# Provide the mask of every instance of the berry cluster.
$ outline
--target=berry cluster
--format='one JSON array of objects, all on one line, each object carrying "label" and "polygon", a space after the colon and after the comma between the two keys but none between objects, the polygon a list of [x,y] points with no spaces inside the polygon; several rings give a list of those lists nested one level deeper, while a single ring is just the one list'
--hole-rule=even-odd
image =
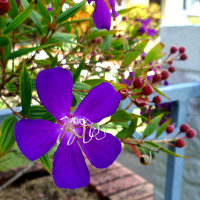
[{"label": "berry cluster", "polygon": [[[183,123],[180,127],[180,131],[178,132],[174,138],[175,139],[176,139],[174,144],[172,144],[176,147],[181,148],[185,146],[186,145],[185,140],[186,139],[190,139],[195,137],[197,133],[196,132],[196,131],[187,124],[185,123]],[[167,134],[169,134],[173,133],[174,129],[174,125],[168,125],[166,129]],[[186,134],[185,135],[185,136],[177,138],[177,136],[178,136],[182,133]]]}]

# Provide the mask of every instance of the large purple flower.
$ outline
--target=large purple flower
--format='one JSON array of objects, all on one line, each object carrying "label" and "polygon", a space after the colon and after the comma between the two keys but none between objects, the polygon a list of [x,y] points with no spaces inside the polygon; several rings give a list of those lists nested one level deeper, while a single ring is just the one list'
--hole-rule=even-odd
[{"label": "large purple flower", "polygon": [[[105,29],[110,30],[111,22],[111,16],[110,11],[108,6],[109,5],[111,7],[113,16],[116,17],[118,16],[118,14],[115,9],[115,0],[88,0],[89,5],[92,1],[95,1],[96,5],[95,9],[93,13],[93,19],[95,26],[99,29]],[[107,1],[108,3],[108,5],[107,6]]]},{"label": "large purple flower", "polygon": [[121,99],[119,93],[115,91],[111,84],[107,83],[103,83],[93,88],[83,100],[73,114],[70,114],[70,109],[73,98],[72,93],[72,89],[73,81],[70,72],[59,67],[41,71],[38,75],[36,81],[36,86],[39,98],[46,109],[56,118],[58,123],[54,123],[40,119],[35,120],[27,119],[23,119],[16,123],[15,132],[16,141],[21,151],[29,159],[34,161],[46,153],[57,143],[59,144],[58,148],[54,155],[53,169],[52,172],[55,183],[59,187],[73,189],[85,186],[90,182],[90,176],[82,152],[86,155],[91,164],[98,168],[105,168],[112,164],[121,151],[121,144],[119,140],[112,135],[99,130],[99,128],[95,129],[93,123],[97,123],[104,118],[113,114],[117,109]]}]

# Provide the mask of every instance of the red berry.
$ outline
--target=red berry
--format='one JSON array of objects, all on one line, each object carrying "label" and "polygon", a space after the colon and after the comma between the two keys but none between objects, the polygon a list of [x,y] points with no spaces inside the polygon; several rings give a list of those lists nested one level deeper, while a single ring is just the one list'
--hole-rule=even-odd
[{"label": "red berry", "polygon": [[121,96],[121,100],[123,100],[127,98],[129,94],[129,91],[126,89],[123,89],[119,90],[119,92]]},{"label": "red berry", "polygon": [[133,84],[134,88],[138,88],[138,89],[143,87],[144,84],[144,80],[140,78],[136,78],[133,82]]},{"label": "red berry", "polygon": [[168,79],[169,75],[170,75],[168,71],[165,70],[161,72],[162,78],[162,80],[164,80]]},{"label": "red berry", "polygon": [[169,135],[170,134],[174,131],[174,126],[172,125],[168,125],[166,129],[166,131]]},{"label": "red berry", "polygon": [[102,62],[104,59],[103,55],[102,57],[101,55],[98,60],[98,61]]},{"label": "red berry", "polygon": [[179,148],[181,148],[185,146],[185,141],[183,139],[179,139],[175,142],[175,146]]},{"label": "red berry", "polygon": [[181,53],[181,54],[185,52],[185,47],[181,46],[179,49],[179,53]]},{"label": "red berry", "polygon": [[2,15],[8,12],[10,8],[9,0],[0,0],[0,15]]},{"label": "red berry", "polygon": [[116,37],[120,39],[121,37],[122,39],[122,35],[120,34]]},{"label": "red berry", "polygon": [[171,54],[172,54],[176,53],[178,49],[177,48],[176,46],[172,46],[170,49]]},{"label": "red berry", "polygon": [[188,56],[185,54],[183,54],[180,56],[180,60],[184,60],[183,61],[188,59]]},{"label": "red berry", "polygon": [[168,65],[172,65],[173,63],[173,61],[168,61],[167,63]]},{"label": "red berry", "polygon": [[162,100],[160,96],[155,96],[153,99],[153,103],[158,104],[160,104]]},{"label": "red berry", "polygon": [[145,103],[141,103],[135,102],[135,105],[140,108],[144,107],[148,104]]},{"label": "red berry", "polygon": [[187,130],[186,135],[187,138],[192,138],[196,136],[196,134],[197,134],[195,130],[191,128],[192,129]]},{"label": "red berry", "polygon": [[125,17],[124,15],[122,18],[122,21],[126,21],[127,19],[126,15]]},{"label": "red berry", "polygon": [[91,53],[91,57],[95,57],[97,53],[96,52],[94,49]]},{"label": "red berry", "polygon": [[187,132],[189,129],[190,128],[188,124],[185,123],[181,125],[180,128],[180,132]]},{"label": "red berry", "polygon": [[174,73],[176,70],[174,66],[170,66],[168,69],[169,72]]},{"label": "red berry", "polygon": [[153,88],[148,84],[146,84],[143,88],[142,90],[143,94],[147,96],[152,94],[153,92]]},{"label": "red berry", "polygon": [[155,74],[153,77],[153,83],[160,83],[162,79],[162,75],[160,74]]}]

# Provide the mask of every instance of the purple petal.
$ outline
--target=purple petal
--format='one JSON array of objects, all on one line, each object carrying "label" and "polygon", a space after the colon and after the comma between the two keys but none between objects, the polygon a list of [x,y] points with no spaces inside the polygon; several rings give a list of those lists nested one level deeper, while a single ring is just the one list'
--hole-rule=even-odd
[{"label": "purple petal", "polygon": [[108,2],[111,7],[113,16],[116,17],[118,16],[118,14],[115,9],[115,0],[108,0]]},{"label": "purple petal", "polygon": [[93,1],[95,0],[87,0],[89,4]]},{"label": "purple petal", "polygon": [[71,145],[67,145],[67,137],[64,137],[62,141],[54,155],[54,159],[53,168],[52,172],[55,183],[58,187],[63,188],[74,189],[78,188],[83,187],[89,184],[90,178],[89,172],[87,167],[83,156],[79,146],[78,145],[76,141],[74,141]]},{"label": "purple petal", "polygon": [[111,22],[111,16],[110,11],[107,5],[104,1],[105,0],[96,0],[98,1],[94,1],[96,2],[96,6],[94,11],[93,14],[93,19],[95,26],[99,29],[105,29],[110,30]]},{"label": "purple petal", "polygon": [[37,159],[49,151],[55,144],[57,139],[60,132],[61,126],[57,124],[55,124],[51,122],[40,119],[34,120],[27,119],[23,119],[23,120],[18,121],[15,126],[15,136],[17,144],[19,148],[26,157],[31,160],[35,160]]},{"label": "purple petal", "polygon": [[[123,82],[122,82],[123,84],[125,83],[126,85],[131,86],[131,84],[130,81],[128,79],[122,79]],[[123,82],[124,82],[124,83]]]},{"label": "purple petal", "polygon": [[146,20],[141,20],[142,25],[146,27],[151,21],[151,19],[144,19]]},{"label": "purple petal", "polygon": [[131,80],[132,83],[134,79],[134,72],[129,72],[129,76]]},{"label": "purple petal", "polygon": [[[97,136],[97,140],[94,136],[90,142],[86,143],[84,143],[82,139],[79,139],[80,144],[83,150],[91,164],[95,166],[97,168],[105,168],[112,164],[116,159],[120,153],[121,151],[121,143],[117,138],[112,135],[108,133],[105,133],[103,132],[101,130]],[[88,135],[89,131],[89,129],[86,129],[86,135]],[[98,130],[95,130],[96,134]]]},{"label": "purple petal", "polygon": [[40,98],[41,102],[48,112],[50,112],[56,119],[60,119],[66,116],[69,116],[70,112],[70,107],[73,99],[72,92],[72,83],[73,85],[72,77],[69,71],[61,68],[57,67],[55,68],[41,71],[38,75],[36,79],[36,86],[39,98]]},{"label": "purple petal", "polygon": [[101,121],[102,119],[111,115],[115,113],[117,109],[120,102],[121,98],[120,94],[116,91],[110,83],[105,82],[100,84],[91,90],[88,94],[83,100],[75,111],[73,116],[76,117],[84,117],[94,123]]},{"label": "purple petal", "polygon": [[138,31],[140,35],[143,35],[146,31],[145,26],[144,28],[143,26],[139,28]]},{"label": "purple petal", "polygon": [[156,34],[156,31],[153,29],[147,29],[147,34],[152,37]]}]

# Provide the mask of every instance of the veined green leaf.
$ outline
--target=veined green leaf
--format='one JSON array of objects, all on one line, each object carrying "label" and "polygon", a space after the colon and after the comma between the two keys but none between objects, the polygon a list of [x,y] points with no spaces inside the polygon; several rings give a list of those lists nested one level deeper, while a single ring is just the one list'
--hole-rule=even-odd
[{"label": "veined green leaf", "polygon": [[163,43],[159,43],[157,44],[146,54],[145,58],[145,62],[148,63],[149,63],[153,61],[157,60],[163,57],[165,55],[162,53],[163,47],[164,49],[164,45]]},{"label": "veined green leaf", "polygon": [[110,46],[112,41],[113,36],[111,35],[107,35],[109,36],[105,37],[101,46],[101,47],[103,51],[107,50]]},{"label": "veined green leaf", "polygon": [[15,142],[14,129],[15,124],[17,121],[16,117],[13,115],[12,115],[8,117],[2,122],[0,130],[0,155],[4,155],[5,154],[12,148]]},{"label": "veined green leaf", "polygon": [[145,40],[136,45],[134,49],[125,54],[124,59],[122,63],[123,66],[127,66],[133,62],[131,61],[134,61],[140,54],[141,56],[141,54],[144,50],[147,44],[148,44],[148,40]]},{"label": "veined green leaf", "polygon": [[58,9],[60,5],[60,1],[62,0],[53,0],[54,4],[57,10]]},{"label": "veined green leaf", "polygon": [[168,99],[168,100],[171,99],[160,90],[156,87],[153,87],[155,91],[156,92],[162,96]]},{"label": "veined green leaf", "polygon": [[14,18],[14,19],[7,27],[4,31],[5,34],[10,32],[18,27],[19,27],[19,25],[25,21],[29,16],[33,10],[35,6],[36,5],[30,4],[29,6],[18,15]]},{"label": "veined green leaf", "polygon": [[171,120],[170,118],[169,120],[168,120],[161,125],[158,129],[157,131],[156,138],[158,138],[166,129],[169,124],[170,124]]},{"label": "veined green leaf", "polygon": [[89,33],[86,37],[86,39],[93,39],[99,37],[105,37],[109,35],[113,35],[118,31],[114,30],[109,31],[101,30],[95,30],[97,31],[93,31]]},{"label": "veined green leaf", "polygon": [[9,92],[13,93],[17,91],[17,88],[15,84],[11,82],[9,82],[5,84],[5,86],[9,91]]},{"label": "veined green leaf", "polygon": [[23,48],[13,52],[10,54],[8,59],[13,59],[27,54],[37,50],[44,49],[48,47],[52,47],[58,44],[56,43],[47,43],[45,44],[40,46],[28,48]]},{"label": "veined green leaf", "polygon": [[158,126],[159,123],[163,116],[163,114],[161,114],[157,116],[152,120],[150,122],[145,129],[143,134],[143,138],[145,138],[149,136],[155,131]]},{"label": "veined green leaf", "polygon": [[136,8],[138,7],[134,6],[126,9],[124,9],[117,11],[119,15],[123,15],[130,12],[131,11]]},{"label": "veined green leaf", "polygon": [[[36,28],[37,28],[39,33],[42,35],[43,31],[42,30],[42,26],[40,21],[40,17],[38,13],[37,12],[33,10],[33,11],[30,15],[30,17],[36,26]],[[29,7],[30,4],[29,4],[27,0],[21,0],[22,6],[25,8]]]},{"label": "veined green leaf", "polygon": [[37,6],[36,6],[40,13],[43,17],[43,18],[47,23],[51,21],[51,17],[48,11],[47,10],[47,9],[41,0],[37,0]]},{"label": "veined green leaf", "polygon": [[145,143],[152,146],[153,147],[160,149],[160,151],[167,153],[169,155],[176,157],[185,158],[185,156],[180,155],[173,152],[168,149],[161,146],[157,144],[150,141],[144,141],[144,143]]},{"label": "veined green leaf", "polygon": [[9,0],[10,6],[10,10],[9,8],[8,14],[11,18],[15,18],[18,14],[18,6],[15,0]]},{"label": "veined green leaf", "polygon": [[52,164],[49,156],[47,152],[46,154],[45,154],[41,157],[39,158],[41,159],[39,159],[43,167],[51,174],[52,174]]},{"label": "veined green leaf", "polygon": [[85,6],[86,2],[87,1],[83,1],[77,4],[75,4],[75,5],[68,9],[64,12],[59,15],[56,20],[56,23],[60,23],[64,21],[73,16]]},{"label": "veined green leaf", "polygon": [[79,77],[81,73],[82,69],[83,70],[85,63],[85,59],[83,59],[80,64],[75,73],[73,77],[73,83],[75,83]]},{"label": "veined green leaf", "polygon": [[134,116],[130,114],[123,110],[119,110],[111,116],[111,121],[114,122],[119,122],[130,121],[134,119]]},{"label": "veined green leaf", "polygon": [[30,108],[32,96],[32,87],[31,80],[29,76],[29,74],[27,70],[27,68],[25,64],[25,62],[23,62],[23,67],[22,71],[20,75],[20,83],[21,97],[22,111],[22,115],[24,116],[28,114]]},{"label": "veined green leaf", "polygon": [[3,47],[8,45],[11,44],[10,38],[7,36],[1,35],[0,38],[0,47]]}]

